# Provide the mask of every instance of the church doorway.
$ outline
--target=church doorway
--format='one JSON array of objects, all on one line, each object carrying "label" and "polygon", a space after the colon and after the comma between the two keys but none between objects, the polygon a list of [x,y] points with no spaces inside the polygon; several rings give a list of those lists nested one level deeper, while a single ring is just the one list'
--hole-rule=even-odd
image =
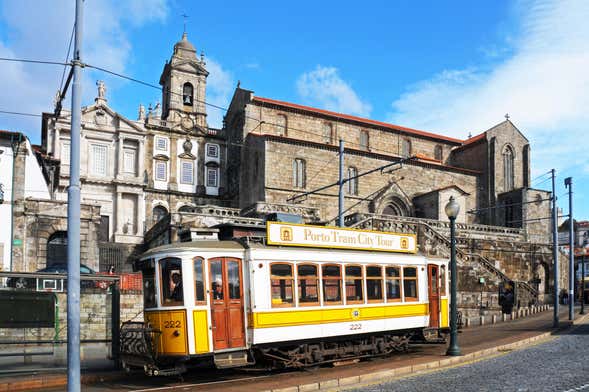
[{"label": "church doorway", "polygon": [[67,263],[67,231],[57,231],[50,236],[47,243],[47,251],[46,266],[48,267],[55,264],[62,264]]},{"label": "church doorway", "polygon": [[410,216],[409,209],[406,205],[400,198],[396,197],[392,197],[384,203],[384,207],[381,212],[382,215],[403,216]]}]

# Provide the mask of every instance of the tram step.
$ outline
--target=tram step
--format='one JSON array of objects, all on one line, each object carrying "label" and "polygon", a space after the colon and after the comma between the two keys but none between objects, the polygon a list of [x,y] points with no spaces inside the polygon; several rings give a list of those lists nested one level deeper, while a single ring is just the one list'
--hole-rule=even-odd
[{"label": "tram step", "polygon": [[221,353],[216,353],[214,356],[214,362],[216,367],[220,369],[227,368],[247,366],[253,364],[253,362],[248,362],[248,354],[246,350],[241,351],[237,351]]}]

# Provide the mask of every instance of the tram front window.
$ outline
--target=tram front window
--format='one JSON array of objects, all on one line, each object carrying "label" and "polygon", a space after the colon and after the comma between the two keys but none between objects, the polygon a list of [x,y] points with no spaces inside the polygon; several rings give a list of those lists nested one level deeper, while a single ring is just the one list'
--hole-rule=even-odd
[{"label": "tram front window", "polygon": [[157,306],[156,301],[155,276],[155,268],[150,268],[148,269],[144,269],[142,274],[143,278],[144,307],[145,308],[152,308]]},{"label": "tram front window", "polygon": [[195,300],[197,304],[201,304],[205,303],[205,292],[204,294],[205,288],[204,284],[203,263],[203,259],[197,256],[194,260],[194,268],[195,290]]},{"label": "tram front window", "polygon": [[162,305],[167,306],[176,306],[183,305],[183,295],[182,272],[182,264],[180,259],[176,258],[167,258],[160,261],[160,265],[162,298]]}]

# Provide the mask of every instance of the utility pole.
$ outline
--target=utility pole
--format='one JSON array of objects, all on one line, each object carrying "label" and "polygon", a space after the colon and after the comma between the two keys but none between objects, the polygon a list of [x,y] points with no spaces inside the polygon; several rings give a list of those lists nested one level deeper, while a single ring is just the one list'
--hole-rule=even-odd
[{"label": "utility pole", "polygon": [[573,184],[572,177],[567,177],[564,182],[565,186],[569,190],[568,194],[569,198],[569,291],[568,295],[569,311],[569,320],[574,320],[574,282],[575,278],[574,265],[574,232],[573,209]]},{"label": "utility pole", "polygon": [[72,62],[73,70],[73,79],[71,109],[70,154],[70,178],[68,192],[67,261],[68,265],[67,298],[67,340],[68,392],[79,392],[81,387],[80,372],[80,139],[81,117],[81,98],[82,94],[81,81],[81,67],[83,12],[83,0],[76,0],[74,53]]},{"label": "utility pole", "polygon": [[556,196],[555,183],[555,169],[551,169],[552,189],[552,223],[553,245],[553,260],[554,264],[553,268],[554,286],[554,304],[553,325],[554,329],[559,327],[559,290],[559,286],[558,281],[559,277],[558,254],[558,244],[557,221]]},{"label": "utility pole", "polygon": [[343,139],[340,139],[339,144],[339,192],[338,197],[339,195],[338,210],[338,227],[344,227],[344,218],[343,214],[344,208],[344,143]]}]

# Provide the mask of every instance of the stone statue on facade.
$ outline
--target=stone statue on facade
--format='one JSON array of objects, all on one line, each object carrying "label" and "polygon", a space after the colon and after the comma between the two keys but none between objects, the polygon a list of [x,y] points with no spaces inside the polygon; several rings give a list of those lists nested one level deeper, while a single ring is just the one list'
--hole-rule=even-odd
[{"label": "stone statue on facade", "polygon": [[57,108],[58,105],[61,100],[61,91],[59,90],[57,90],[53,99],[53,104],[54,108]]},{"label": "stone statue on facade", "polygon": [[141,104],[140,103],[139,108],[138,121],[142,121],[145,120],[146,110],[145,112],[145,107]]},{"label": "stone statue on facade", "polygon": [[157,118],[161,118],[162,113],[161,104],[158,102],[157,102],[154,109],[156,119]]},{"label": "stone statue on facade", "polygon": [[101,99],[105,99],[106,87],[104,81],[100,80],[96,82],[96,84],[98,88],[98,94],[97,98]]}]

